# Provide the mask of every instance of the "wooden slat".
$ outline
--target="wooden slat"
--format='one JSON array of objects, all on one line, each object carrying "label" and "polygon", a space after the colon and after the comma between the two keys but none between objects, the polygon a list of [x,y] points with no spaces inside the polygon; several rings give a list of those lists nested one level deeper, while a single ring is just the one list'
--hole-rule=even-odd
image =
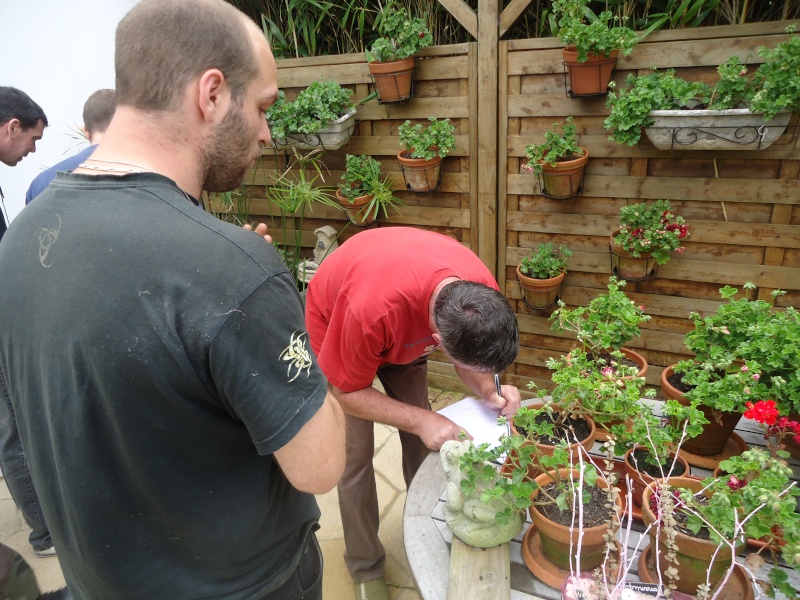
[{"label": "wooden slat", "polygon": [[467,31],[473,38],[478,38],[478,18],[473,9],[462,0],[439,0],[439,4],[443,6]]},{"label": "wooden slat", "polygon": [[502,40],[506,36],[532,2],[532,0],[512,0],[503,10],[500,16],[499,29],[499,36]]},{"label": "wooden slat", "polygon": [[463,600],[467,597],[471,600],[509,600],[511,591],[510,582],[510,547],[508,542],[491,548],[477,548],[469,546],[454,536],[452,541],[450,559],[450,574],[446,600]]}]

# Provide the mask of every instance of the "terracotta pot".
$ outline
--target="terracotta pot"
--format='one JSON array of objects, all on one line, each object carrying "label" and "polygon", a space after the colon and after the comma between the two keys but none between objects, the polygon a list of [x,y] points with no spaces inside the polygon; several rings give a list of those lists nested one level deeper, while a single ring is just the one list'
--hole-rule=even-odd
[{"label": "terracotta pot", "polygon": [[[703,432],[697,436],[684,441],[681,448],[686,452],[701,456],[712,456],[722,452],[740,420],[742,416],[741,413],[735,412],[719,411],[704,405],[697,406],[709,422],[703,426]],[[690,401],[682,394],[667,384],[672,389],[664,394],[676,394],[675,400],[685,406],[689,405]],[[664,382],[662,379],[662,390]]]},{"label": "terracotta pot", "polygon": [[610,234],[610,245],[612,257],[612,270],[615,274],[624,279],[630,281],[641,281],[654,277],[657,271],[658,264],[650,254],[643,254],[638,257],[634,256],[615,243],[614,239],[620,230],[617,229]]},{"label": "terracotta pot", "polygon": [[[664,479],[662,478],[655,478],[643,471],[638,470],[629,459],[636,448],[631,448],[624,454],[624,466],[626,475],[631,478],[631,489],[633,501],[637,507],[641,507],[644,490],[650,483]],[[685,476],[690,474],[690,467],[684,458],[678,455],[677,462],[682,466],[684,470],[681,476]],[[669,462],[666,468],[670,467],[675,456],[673,452],[669,458]]]},{"label": "terracotta pot", "polygon": [[687,403],[684,394],[676,388],[669,382],[669,377],[673,376],[675,365],[669,365],[662,370],[660,377],[660,383],[664,397],[668,400],[676,400],[682,403]]},{"label": "terracotta pot", "polygon": [[[529,509],[530,517],[540,534],[543,553],[557,568],[569,571],[571,558],[577,550],[578,533],[580,528],[576,525],[572,527],[562,525],[549,520],[533,504]],[[607,526],[605,522],[597,526],[582,528],[583,534],[580,551],[580,569],[590,571],[602,564],[605,556],[606,544],[604,538],[607,532]],[[539,487],[545,487],[553,481],[548,473],[543,473],[536,477],[535,481]],[[562,476],[566,476],[571,472],[574,478],[578,474],[577,470],[561,469],[557,472]],[[605,480],[599,479],[597,485],[603,488],[607,487]],[[531,495],[532,501],[539,495],[538,487]],[[616,503],[621,507],[619,498]]]},{"label": "terracotta pot", "polygon": [[537,309],[547,308],[555,304],[559,293],[561,289],[566,272],[562,272],[556,277],[544,279],[539,279],[526,276],[521,271],[518,265],[516,271],[519,282],[523,291],[525,304],[530,308]]},{"label": "terracotta pot", "polygon": [[[594,422],[590,417],[584,416],[583,418],[588,424],[590,428],[589,436],[579,442],[574,442],[568,446],[568,452],[577,459],[579,452],[578,447],[583,447],[587,454],[590,451],[594,444],[596,432],[596,427]],[[541,454],[547,456],[552,456],[555,450],[556,446],[536,442],[526,441],[525,444],[534,443]],[[528,479],[535,479],[542,472],[530,465],[528,471]],[[517,435],[523,435],[514,424],[513,418],[509,418],[512,434]],[[510,460],[514,460],[513,452]]]},{"label": "terracotta pot", "polygon": [[[718,583],[728,570],[735,555],[729,548],[724,547],[719,550],[712,565],[710,561],[717,549],[717,543],[692,537],[678,531],[676,537],[678,566],[664,561],[663,543],[665,539],[664,531],[657,532],[655,525],[650,531],[651,546],[657,549],[658,558],[662,572],[669,566],[676,566],[680,578],[675,582],[679,591],[690,594],[694,593],[699,585],[706,582],[707,572],[711,564],[710,582],[712,587]],[[650,498],[654,492],[653,484],[649,484],[644,491],[642,501],[642,514],[645,525],[656,523],[656,518],[649,506]],[[703,488],[702,482],[696,479],[677,477],[672,477],[667,480],[672,486],[698,492]]]},{"label": "terracotta pot", "polygon": [[572,95],[577,96],[599,95],[607,92],[613,71],[615,67],[619,50],[613,50],[607,58],[606,56],[589,54],[587,60],[582,63],[577,62],[578,53],[575,46],[571,45],[562,50],[562,55],[570,78]]},{"label": "terracotta pot", "polygon": [[541,193],[548,198],[557,199],[568,199],[577,196],[582,190],[585,167],[589,158],[589,153],[586,148],[580,147],[583,151],[583,155],[576,159],[568,161],[558,162],[555,167],[548,163],[542,162],[542,188]]},{"label": "terracotta pot", "polygon": [[440,166],[443,158],[436,156],[429,160],[410,158],[406,156],[407,151],[403,151],[397,154],[397,159],[400,165],[406,184],[407,189],[414,192],[428,192],[436,189],[439,185]]},{"label": "terracotta pot", "polygon": [[414,66],[414,57],[411,56],[401,60],[389,62],[382,62],[374,61],[368,63],[368,67],[375,83],[376,91],[381,102],[398,102],[411,97],[412,74]]},{"label": "terracotta pot", "polygon": [[376,221],[377,217],[376,211],[370,211],[368,214],[365,209],[366,205],[373,199],[373,195],[368,195],[357,197],[351,201],[340,193],[340,190],[336,190],[336,197],[340,204],[347,214],[351,222],[357,226],[364,226],[372,224]]}]

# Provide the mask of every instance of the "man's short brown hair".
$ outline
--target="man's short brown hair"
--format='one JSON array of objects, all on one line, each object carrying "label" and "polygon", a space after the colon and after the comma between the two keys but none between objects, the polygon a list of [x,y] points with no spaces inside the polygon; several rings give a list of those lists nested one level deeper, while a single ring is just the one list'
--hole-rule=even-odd
[{"label": "man's short brown hair", "polygon": [[116,106],[115,95],[115,91],[111,89],[100,89],[90,95],[83,107],[83,118],[84,126],[90,135],[105,132],[114,114]]},{"label": "man's short brown hair", "polygon": [[115,65],[116,73],[116,97],[118,105],[129,105],[140,110],[168,110],[176,108],[186,85],[206,70],[216,68],[223,73],[235,99],[239,98],[259,70],[246,25],[247,17],[237,9],[222,0],[142,0],[120,22],[116,31]]}]

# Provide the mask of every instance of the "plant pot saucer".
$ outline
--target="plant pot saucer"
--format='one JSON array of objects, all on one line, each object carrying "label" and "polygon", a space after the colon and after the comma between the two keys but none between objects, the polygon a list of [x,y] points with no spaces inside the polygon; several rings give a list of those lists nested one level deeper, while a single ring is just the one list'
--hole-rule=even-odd
[{"label": "plant pot saucer", "polygon": [[706,456],[691,453],[685,450],[685,448],[681,448],[681,455],[690,465],[713,470],[723,461],[734,456],[739,456],[747,449],[747,445],[743,439],[738,434],[733,432],[720,453]]},{"label": "plant pot saucer", "polygon": [[[721,600],[754,600],[754,594],[751,582],[742,566],[737,564],[727,582],[723,591],[718,598]],[[641,581],[648,583],[657,583],[658,577],[652,550],[652,544],[649,544],[642,552],[639,557],[638,566],[638,574]],[[687,599],[695,597],[686,595]]]},{"label": "plant pot saucer", "polygon": [[569,571],[561,569],[550,561],[544,554],[539,533],[534,524],[532,522],[522,538],[521,551],[524,562],[533,575],[548,586],[559,589],[570,575]]},{"label": "plant pot saucer", "polygon": [[544,554],[542,546],[540,534],[534,524],[530,523],[528,528],[523,536],[521,547],[521,552],[523,560],[530,571],[534,576],[547,585],[560,590],[562,586],[571,575],[570,571],[562,569],[557,566]]}]

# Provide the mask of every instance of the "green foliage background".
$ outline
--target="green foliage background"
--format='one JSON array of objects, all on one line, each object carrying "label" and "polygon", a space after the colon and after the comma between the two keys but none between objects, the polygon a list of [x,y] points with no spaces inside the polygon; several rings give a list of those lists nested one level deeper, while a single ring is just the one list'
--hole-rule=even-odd
[{"label": "green foliage background", "polygon": [[[386,0],[227,0],[252,18],[263,28],[277,57],[287,58],[363,52],[377,36],[373,26],[376,13]],[[800,0],[593,0],[589,5],[588,19],[606,8],[621,18],[628,18],[637,31],[718,25],[727,25],[800,18]],[[426,19],[436,45],[452,44],[473,41],[471,37],[436,0],[397,0],[397,4],[404,6],[414,15]],[[518,39],[553,36],[555,31],[550,0],[534,0],[511,32],[510,39]],[[466,0],[468,5],[477,10],[478,0]],[[509,5],[510,0],[503,0],[503,6]]]}]

